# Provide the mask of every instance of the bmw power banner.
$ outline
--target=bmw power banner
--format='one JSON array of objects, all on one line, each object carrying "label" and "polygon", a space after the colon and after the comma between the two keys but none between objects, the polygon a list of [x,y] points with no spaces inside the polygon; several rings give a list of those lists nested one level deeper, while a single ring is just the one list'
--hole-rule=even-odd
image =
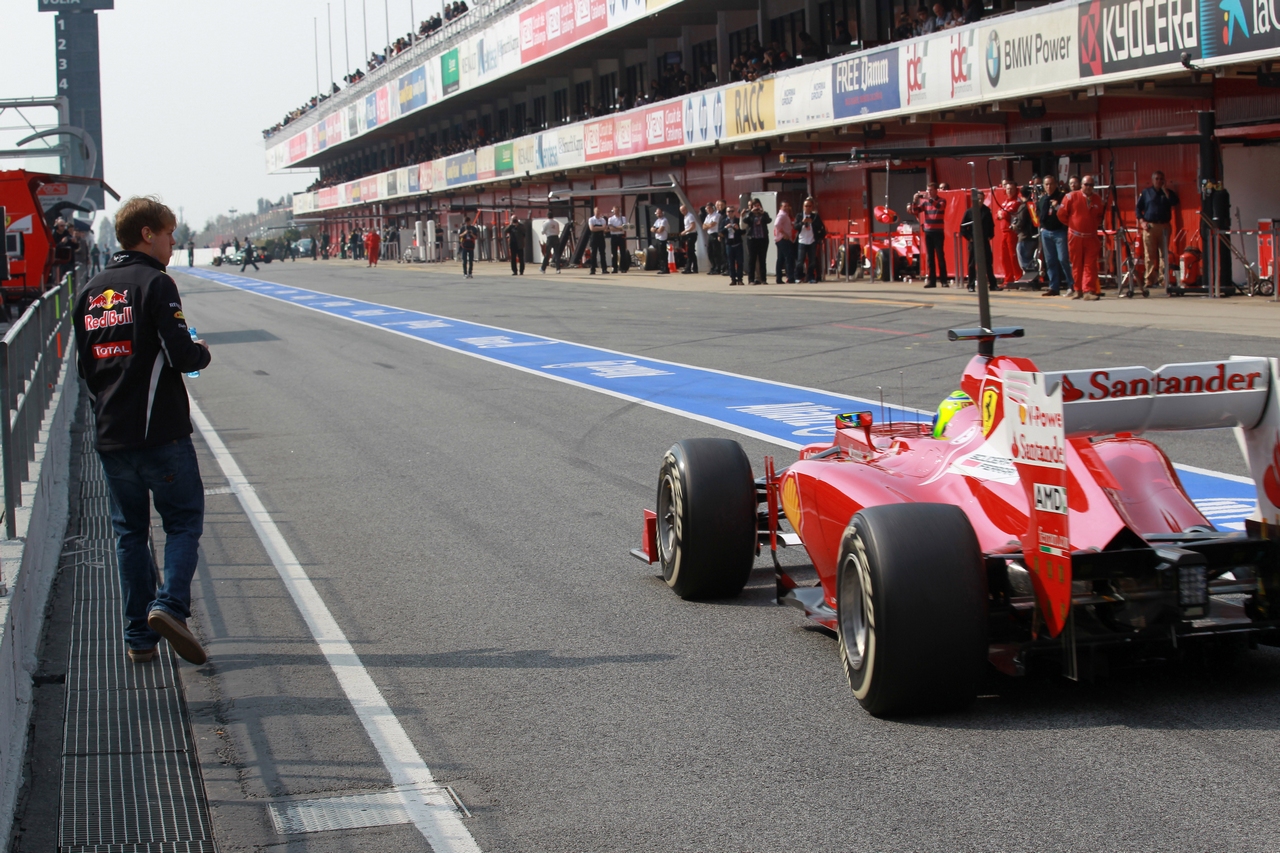
[{"label": "bmw power banner", "polygon": [[993,25],[981,27],[980,42],[982,48],[983,88],[986,95],[1000,95],[1065,87],[1077,81],[1080,74],[1076,25],[1078,18],[1077,9],[1067,8],[1032,16],[998,19]]}]

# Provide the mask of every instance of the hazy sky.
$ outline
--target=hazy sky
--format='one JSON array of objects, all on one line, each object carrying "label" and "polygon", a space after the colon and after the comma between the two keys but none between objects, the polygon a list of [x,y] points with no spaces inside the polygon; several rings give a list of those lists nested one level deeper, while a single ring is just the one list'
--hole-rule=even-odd
[{"label": "hazy sky", "polygon": [[[333,13],[333,76],[340,81],[345,67],[343,0],[115,0],[115,10],[99,12],[105,179],[122,196],[154,193],[196,225],[231,208],[253,210],[257,199],[303,190],[314,180],[314,171],[272,176],[265,174],[262,130],[310,97],[316,89],[313,19],[318,17],[321,87],[330,79],[326,7]],[[55,90],[54,14],[37,12],[37,0],[0,0],[0,98],[51,96]],[[352,68],[364,53],[363,6],[370,50],[385,45],[388,15],[392,39],[410,29],[411,14],[419,20],[440,9],[440,0],[346,0]],[[12,148],[22,132],[0,129],[0,148]],[[38,124],[52,124],[53,110],[27,113]],[[1,129],[22,124],[13,112],[0,114]],[[20,161],[0,160],[0,169],[15,167]]]}]

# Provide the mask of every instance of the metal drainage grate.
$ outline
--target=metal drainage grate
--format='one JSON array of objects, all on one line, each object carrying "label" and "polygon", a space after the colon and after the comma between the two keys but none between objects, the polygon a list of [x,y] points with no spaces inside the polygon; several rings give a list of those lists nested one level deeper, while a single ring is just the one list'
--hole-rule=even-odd
[{"label": "metal drainage grate", "polygon": [[412,822],[404,803],[404,796],[426,798],[432,794],[446,793],[451,802],[466,818],[471,816],[453,789],[447,785],[422,788],[394,788],[384,791],[269,804],[268,808],[271,819],[277,833],[283,835],[377,827]]},{"label": "metal drainage grate", "polygon": [[173,653],[164,643],[153,661],[139,665],[127,660],[114,541],[106,483],[92,443],[93,429],[86,429],[81,447],[81,480],[73,536],[64,543],[61,567],[74,581],[64,737],[59,852],[64,853],[216,853],[201,777]]}]

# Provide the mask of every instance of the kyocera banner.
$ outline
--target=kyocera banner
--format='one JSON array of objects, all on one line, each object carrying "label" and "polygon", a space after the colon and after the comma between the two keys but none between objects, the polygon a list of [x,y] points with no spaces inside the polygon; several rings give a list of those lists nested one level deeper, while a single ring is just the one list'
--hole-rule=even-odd
[{"label": "kyocera banner", "polygon": [[1200,23],[1196,0],[1089,0],[1079,5],[1079,69],[1083,78],[1180,62],[1181,54],[1186,50],[1194,60],[1201,57]]},{"label": "kyocera banner", "polygon": [[1280,47],[1280,2],[1276,0],[1202,0],[1199,11],[1203,58],[1232,55]]},{"label": "kyocera banner", "polygon": [[948,104],[959,101],[977,100],[980,96],[981,57],[977,44],[977,27],[913,41],[900,50],[905,107]]},{"label": "kyocera banner", "polygon": [[898,48],[890,49],[834,63],[831,67],[831,87],[834,117],[844,118],[898,109],[901,103],[898,68]]},{"label": "kyocera banner", "polygon": [[994,25],[981,28],[981,42],[983,49],[984,88],[987,94],[1001,94],[1071,84],[1079,79],[1078,46],[1076,42],[1078,15],[1077,9],[1061,9],[1052,12],[1002,20]]}]

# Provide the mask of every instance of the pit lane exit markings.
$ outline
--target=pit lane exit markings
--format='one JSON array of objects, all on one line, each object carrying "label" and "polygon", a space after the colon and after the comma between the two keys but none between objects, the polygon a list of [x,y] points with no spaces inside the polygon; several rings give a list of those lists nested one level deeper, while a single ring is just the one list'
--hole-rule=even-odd
[{"label": "pit lane exit markings", "polygon": [[[650,407],[795,450],[833,435],[833,414],[855,410],[871,410],[879,420],[920,421],[933,414],[890,404],[882,407],[878,401],[625,353],[497,327],[314,291],[208,269],[183,267],[174,271],[427,343],[444,349]],[[1243,522],[1256,503],[1255,487],[1250,479],[1178,464],[1179,475],[1191,498],[1215,517],[1209,519],[1221,529],[1243,529]],[[593,369],[584,365],[615,364],[625,359],[625,369]]]}]

